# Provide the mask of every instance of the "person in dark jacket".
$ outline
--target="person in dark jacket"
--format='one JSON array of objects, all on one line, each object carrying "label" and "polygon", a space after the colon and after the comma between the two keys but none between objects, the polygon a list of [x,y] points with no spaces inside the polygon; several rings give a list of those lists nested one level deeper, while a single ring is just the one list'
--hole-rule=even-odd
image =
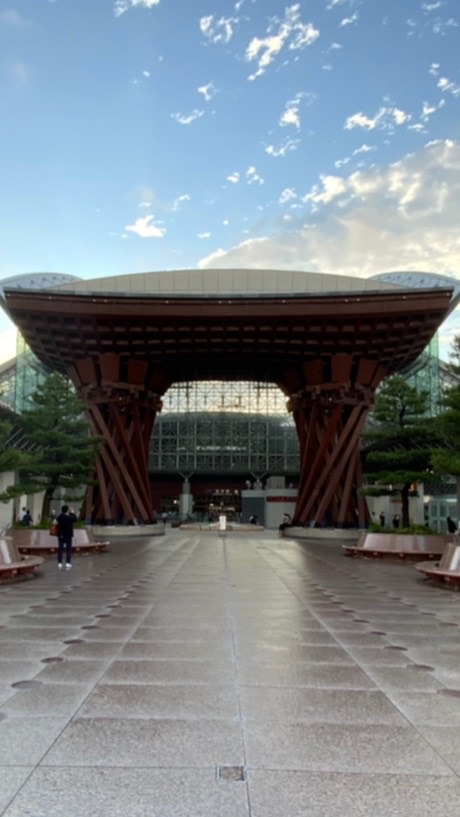
[{"label": "person in dark jacket", "polygon": [[72,565],[72,543],[74,530],[72,529],[77,518],[72,509],[67,505],[62,505],[61,512],[56,519],[58,526],[58,552],[57,556],[59,569],[63,568],[62,560],[65,547],[66,553],[66,569],[69,570]]},{"label": "person in dark jacket", "polygon": [[449,516],[447,516],[447,524],[448,532],[451,533],[455,533],[457,530],[457,526],[454,520]]}]

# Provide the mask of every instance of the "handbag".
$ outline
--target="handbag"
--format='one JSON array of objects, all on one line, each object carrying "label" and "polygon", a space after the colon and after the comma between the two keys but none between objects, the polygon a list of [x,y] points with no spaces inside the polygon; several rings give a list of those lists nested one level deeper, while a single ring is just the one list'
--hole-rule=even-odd
[{"label": "handbag", "polygon": [[50,526],[49,532],[51,536],[58,536],[58,525],[57,521],[53,521]]}]

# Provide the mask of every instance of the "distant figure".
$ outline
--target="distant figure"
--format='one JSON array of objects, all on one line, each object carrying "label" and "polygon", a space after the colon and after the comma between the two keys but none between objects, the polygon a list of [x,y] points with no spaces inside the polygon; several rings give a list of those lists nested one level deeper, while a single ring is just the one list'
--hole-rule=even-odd
[{"label": "distant figure", "polygon": [[284,513],[282,521],[278,528],[279,532],[279,536],[282,537],[284,536],[284,532],[286,528],[292,525],[292,519],[289,513]]},{"label": "distant figure", "polygon": [[255,515],[251,515],[249,519],[249,523],[255,525],[259,524],[258,523],[258,517]]},{"label": "distant figure", "polygon": [[72,509],[69,510],[68,505],[62,505],[61,512],[57,517],[58,529],[58,552],[57,556],[58,562],[58,568],[62,570],[62,561],[64,550],[66,550],[66,570],[70,569],[72,565],[72,543],[74,531],[73,526],[77,518]]},{"label": "distant figure", "polygon": [[33,521],[32,516],[29,510],[27,509],[21,519],[21,523],[23,526],[27,526],[31,525]]},{"label": "distant figure", "polygon": [[449,516],[447,516],[447,524],[448,532],[451,533],[455,533],[457,530],[457,526],[454,520]]},{"label": "distant figure", "polygon": [[382,510],[379,515],[379,523],[381,527],[384,527],[385,525],[385,516]]},{"label": "distant figure", "polygon": [[393,528],[397,529],[400,525],[400,518],[398,514],[396,514],[393,518],[392,522]]},{"label": "distant figure", "polygon": [[162,520],[164,525],[166,525],[168,517],[168,516],[167,512],[163,512],[162,515]]}]

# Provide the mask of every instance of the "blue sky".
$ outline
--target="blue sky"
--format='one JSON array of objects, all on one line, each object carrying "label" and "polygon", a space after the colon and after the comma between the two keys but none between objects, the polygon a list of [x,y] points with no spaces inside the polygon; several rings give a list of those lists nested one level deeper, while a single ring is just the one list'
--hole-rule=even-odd
[{"label": "blue sky", "polygon": [[[368,276],[378,272],[415,269],[460,276],[460,8],[457,0],[303,0],[294,3],[262,0],[3,0],[0,5],[0,79],[1,101],[0,156],[0,278],[32,271],[64,272],[86,277],[185,267],[271,267]],[[460,322],[451,319],[444,338],[460,330]],[[9,325],[0,315],[0,331]]]}]

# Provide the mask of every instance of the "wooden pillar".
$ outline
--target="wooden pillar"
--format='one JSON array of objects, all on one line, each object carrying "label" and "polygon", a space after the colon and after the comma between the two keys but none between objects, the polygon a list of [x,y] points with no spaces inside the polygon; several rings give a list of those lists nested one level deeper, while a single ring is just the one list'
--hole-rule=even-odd
[{"label": "wooden pillar", "polygon": [[288,410],[293,413],[300,449],[300,473],[298,497],[294,517],[296,523],[303,526],[350,527],[364,527],[368,520],[367,504],[361,494],[362,476],[360,453],[360,440],[368,412],[373,403],[375,390],[386,373],[377,361],[358,356],[339,353],[307,360],[297,369],[298,379],[295,388],[292,372],[281,383],[285,391],[289,390]]},{"label": "wooden pillar", "polygon": [[152,505],[148,463],[149,443],[156,415],[162,408],[161,396],[168,385],[161,371],[151,371],[147,361],[130,360],[114,354],[104,354],[99,356],[78,361],[69,373],[85,406],[92,433],[102,441],[97,456],[93,484],[88,487],[85,504],[85,518],[95,522],[110,524],[116,523],[133,524],[154,522],[155,510]]}]

